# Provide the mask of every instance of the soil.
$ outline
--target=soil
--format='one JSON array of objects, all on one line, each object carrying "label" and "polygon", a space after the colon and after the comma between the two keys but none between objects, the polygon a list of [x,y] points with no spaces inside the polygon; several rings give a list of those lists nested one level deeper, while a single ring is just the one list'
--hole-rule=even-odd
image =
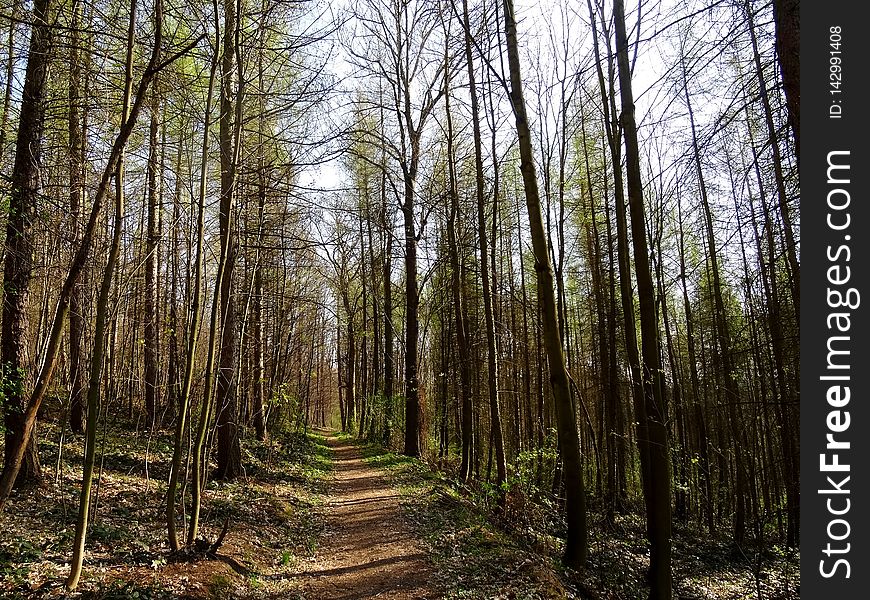
[{"label": "soil", "polygon": [[329,435],[327,442],[333,453],[334,479],[331,483],[326,512],[327,525],[320,544],[312,558],[300,564],[299,590],[305,600],[359,600],[373,598],[381,600],[420,600],[440,597],[431,582],[433,571],[422,542],[415,534],[400,505],[400,494],[381,471],[367,464],[359,448],[350,441]]}]

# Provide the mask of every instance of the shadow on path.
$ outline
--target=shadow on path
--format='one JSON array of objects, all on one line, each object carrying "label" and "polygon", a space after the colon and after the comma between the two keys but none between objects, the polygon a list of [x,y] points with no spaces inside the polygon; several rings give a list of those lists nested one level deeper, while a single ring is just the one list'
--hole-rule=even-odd
[{"label": "shadow on path", "polygon": [[303,597],[307,600],[360,600],[374,598],[389,600],[413,600],[434,599],[439,597],[430,584],[431,567],[421,543],[405,519],[399,504],[399,494],[388,482],[384,474],[366,463],[360,450],[350,442],[329,435],[327,442],[333,453],[334,479],[330,486],[327,514],[328,525],[312,562],[301,565],[304,570],[296,575]]}]

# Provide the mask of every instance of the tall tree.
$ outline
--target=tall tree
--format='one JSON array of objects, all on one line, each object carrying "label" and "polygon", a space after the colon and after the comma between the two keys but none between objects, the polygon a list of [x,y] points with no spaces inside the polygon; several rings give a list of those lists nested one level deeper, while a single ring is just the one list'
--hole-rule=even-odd
[{"label": "tall tree", "polygon": [[[73,0],[71,7],[71,22],[69,44],[70,48],[69,62],[70,66],[68,98],[69,178],[69,204],[73,244],[78,243],[81,229],[79,222],[84,211],[84,141],[83,121],[80,110],[83,99],[81,90],[82,74],[81,56],[79,51],[82,4],[81,0]],[[74,433],[84,433],[84,380],[85,374],[82,357],[85,323],[84,313],[85,307],[85,287],[81,281],[76,284],[71,300],[69,319],[70,426]]]},{"label": "tall tree", "polygon": [[34,266],[35,244],[33,226],[40,204],[41,164],[45,115],[46,85],[52,48],[52,26],[49,22],[52,0],[35,0],[24,87],[22,96],[6,228],[2,322],[0,330],[0,392],[3,398],[5,435],[4,473],[14,468],[16,445],[26,443],[27,450],[15,484],[19,485],[39,481],[41,474],[35,430],[25,431],[25,388],[27,382],[29,334],[28,311],[29,290]]},{"label": "tall tree", "polygon": [[671,487],[667,419],[654,285],[650,266],[637,131],[623,1],[615,0],[613,9],[617,62],[622,110],[622,128],[625,142],[628,197],[641,323],[641,346],[645,417],[647,439],[641,442],[646,442],[649,468],[646,503],[647,509],[647,533],[650,543],[650,600],[670,600],[672,596],[671,551]]},{"label": "tall tree", "polygon": [[224,17],[220,79],[219,141],[220,153],[220,202],[219,217],[221,244],[227,248],[223,276],[220,282],[221,326],[216,395],[217,477],[221,479],[234,479],[242,474],[241,453],[239,439],[237,390],[235,377],[237,344],[236,305],[234,290],[234,271],[238,249],[233,217],[238,182],[237,178],[242,122],[243,79],[239,42],[240,15],[237,14],[237,0],[224,0]]},{"label": "tall tree", "polygon": [[504,0],[505,33],[510,79],[510,96],[519,142],[521,170],[531,233],[541,310],[543,336],[549,370],[549,377],[555,408],[560,451],[563,463],[566,497],[567,537],[563,560],[568,566],[579,567],[585,563],[587,552],[586,503],[576,419],[558,325],[552,268],[548,254],[529,124],[524,100],[514,7],[512,0]]},{"label": "tall tree", "polygon": [[[484,183],[484,173],[480,124],[480,112],[478,106],[478,93],[476,85],[468,4],[467,0],[463,0],[463,10],[464,46],[468,75],[474,145],[475,171],[475,189],[477,208],[478,232],[478,241],[480,256],[479,266],[483,291],[484,318],[486,327],[488,382],[491,438],[495,453],[497,479],[496,483],[500,487],[506,479],[506,470],[504,446],[498,389],[499,381],[496,342],[495,321],[493,313],[493,292],[490,284],[489,243],[487,229]],[[497,221],[495,210],[492,218]]]},{"label": "tall tree", "polygon": [[[454,143],[454,130],[451,106],[450,80],[446,68],[444,75],[447,134],[448,192],[450,199],[446,228],[450,268],[450,283],[454,313],[456,344],[458,352],[461,446],[461,456],[459,472],[460,481],[467,482],[471,474],[472,427],[473,422],[470,365],[468,343],[468,324],[466,318],[461,260],[457,235],[460,216],[459,198],[457,183]],[[449,62],[449,53],[445,52],[445,63]]]},{"label": "tall tree", "polygon": [[145,255],[144,308],[144,375],[146,416],[149,428],[155,425],[158,406],[160,350],[158,314],[158,249],[160,232],[158,231],[162,174],[159,173],[158,142],[160,111],[160,97],[156,82],[152,88],[148,139],[149,147],[147,163],[147,223]]},{"label": "tall tree", "polygon": [[[122,222],[124,210],[124,195],[121,190],[124,182],[123,161],[119,160],[116,175],[117,187],[114,204],[113,233],[108,257],[97,298],[95,329],[87,401],[86,434],[84,464],[78,516],[75,533],[70,573],[66,582],[66,588],[71,591],[77,587],[82,570],[89,517],[91,494],[96,452],[96,432],[100,398],[102,373],[104,362],[106,325],[109,311],[109,299],[112,288],[112,280],[120,253]],[[132,0],[130,10],[125,69],[125,83],[122,102],[122,123],[135,119],[136,115],[131,110],[133,59],[136,18],[136,1]],[[154,46],[146,72],[153,69],[160,62],[162,39],[163,15],[162,0],[156,0],[154,8]],[[145,90],[140,88],[140,93],[144,94]]]},{"label": "tall tree", "polygon": [[790,123],[794,136],[796,155],[799,163],[800,157],[800,19],[799,0],[773,0],[773,11],[776,33],[776,45]]}]

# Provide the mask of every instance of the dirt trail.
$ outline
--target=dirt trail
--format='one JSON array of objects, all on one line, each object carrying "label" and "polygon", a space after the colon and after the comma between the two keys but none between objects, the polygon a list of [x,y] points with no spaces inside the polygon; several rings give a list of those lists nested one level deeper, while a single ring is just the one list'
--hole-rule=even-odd
[{"label": "dirt trail", "polygon": [[389,484],[384,474],[366,463],[360,450],[350,442],[331,436],[326,439],[333,452],[334,475],[327,504],[327,527],[312,563],[306,564],[298,576],[302,597],[306,600],[359,600],[373,598],[388,600],[411,600],[434,599],[439,596],[430,584],[432,568],[422,545],[403,515],[397,490]]}]

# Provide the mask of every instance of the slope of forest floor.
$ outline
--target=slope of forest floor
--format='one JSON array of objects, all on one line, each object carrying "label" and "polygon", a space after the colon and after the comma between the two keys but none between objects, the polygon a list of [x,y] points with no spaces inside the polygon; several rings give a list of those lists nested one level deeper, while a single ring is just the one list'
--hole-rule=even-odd
[{"label": "slope of forest floor", "polygon": [[283,434],[263,443],[245,439],[242,443],[245,476],[231,483],[210,482],[203,499],[202,537],[214,541],[227,518],[230,526],[215,560],[200,556],[174,558],[168,551],[164,518],[166,485],[172,449],[170,432],[146,433],[109,425],[98,433],[97,468],[102,474],[96,486],[83,575],[75,594],[66,593],[63,586],[68,569],[78,508],[84,436],[66,437],[58,460],[60,441],[58,426],[41,424],[40,451],[45,479],[42,486],[14,494],[0,518],[0,597],[11,600],[21,598],[77,598],[97,600],[129,600],[264,598],[285,598],[294,588],[293,573],[298,562],[314,553],[323,528],[322,502],[331,468],[331,454],[320,435]]},{"label": "slope of forest floor", "polygon": [[[604,528],[600,514],[589,512],[590,549],[587,567],[580,572],[562,568],[559,563],[560,541],[555,537],[518,524],[520,515],[543,512],[520,496],[507,498],[506,516],[496,517],[480,494],[457,486],[452,480],[423,462],[386,451],[376,444],[364,447],[369,462],[389,471],[403,498],[403,504],[410,518],[426,541],[435,566],[436,582],[444,591],[444,597],[454,599],[547,599],[634,600],[647,597],[645,575],[649,562],[643,518],[637,515],[618,516],[615,526]],[[673,539],[675,600],[791,600],[799,598],[799,556],[777,548],[757,552],[750,548],[738,549],[724,536],[711,536],[693,529],[675,526]]]},{"label": "slope of forest floor", "polygon": [[[322,583],[331,587],[349,572],[361,573],[353,593],[363,593],[381,576],[385,595],[396,580],[381,567],[411,561],[418,585],[407,597],[465,599],[545,599],[632,600],[646,596],[644,573],[649,564],[642,517],[622,515],[613,527],[604,527],[599,514],[590,511],[590,550],[588,567],[579,573],[559,566],[559,507],[538,505],[520,495],[509,494],[503,514],[496,518],[481,491],[457,486],[449,477],[424,463],[339,435],[326,439],[318,434],[282,434],[266,443],[243,440],[245,477],[231,483],[209,482],[203,505],[203,537],[213,541],[227,518],[230,529],[216,558],[174,558],[167,549],[163,511],[172,445],[169,432],[145,433],[110,425],[100,430],[97,467],[101,470],[82,581],[75,594],[64,592],[77,513],[82,457],[82,436],[68,437],[62,443],[56,424],[42,424],[40,449],[45,478],[42,486],[14,494],[0,518],[0,598],[66,598],[108,600],[275,598],[321,600],[340,596],[319,590]],[[792,600],[799,597],[798,557],[773,547],[757,554],[752,547],[738,549],[725,538],[676,526],[674,537],[675,598],[682,600]],[[407,540],[407,556],[388,561],[371,554],[389,545],[391,536]],[[353,558],[348,539],[361,548],[361,557]],[[364,544],[355,539],[371,528]]]}]

